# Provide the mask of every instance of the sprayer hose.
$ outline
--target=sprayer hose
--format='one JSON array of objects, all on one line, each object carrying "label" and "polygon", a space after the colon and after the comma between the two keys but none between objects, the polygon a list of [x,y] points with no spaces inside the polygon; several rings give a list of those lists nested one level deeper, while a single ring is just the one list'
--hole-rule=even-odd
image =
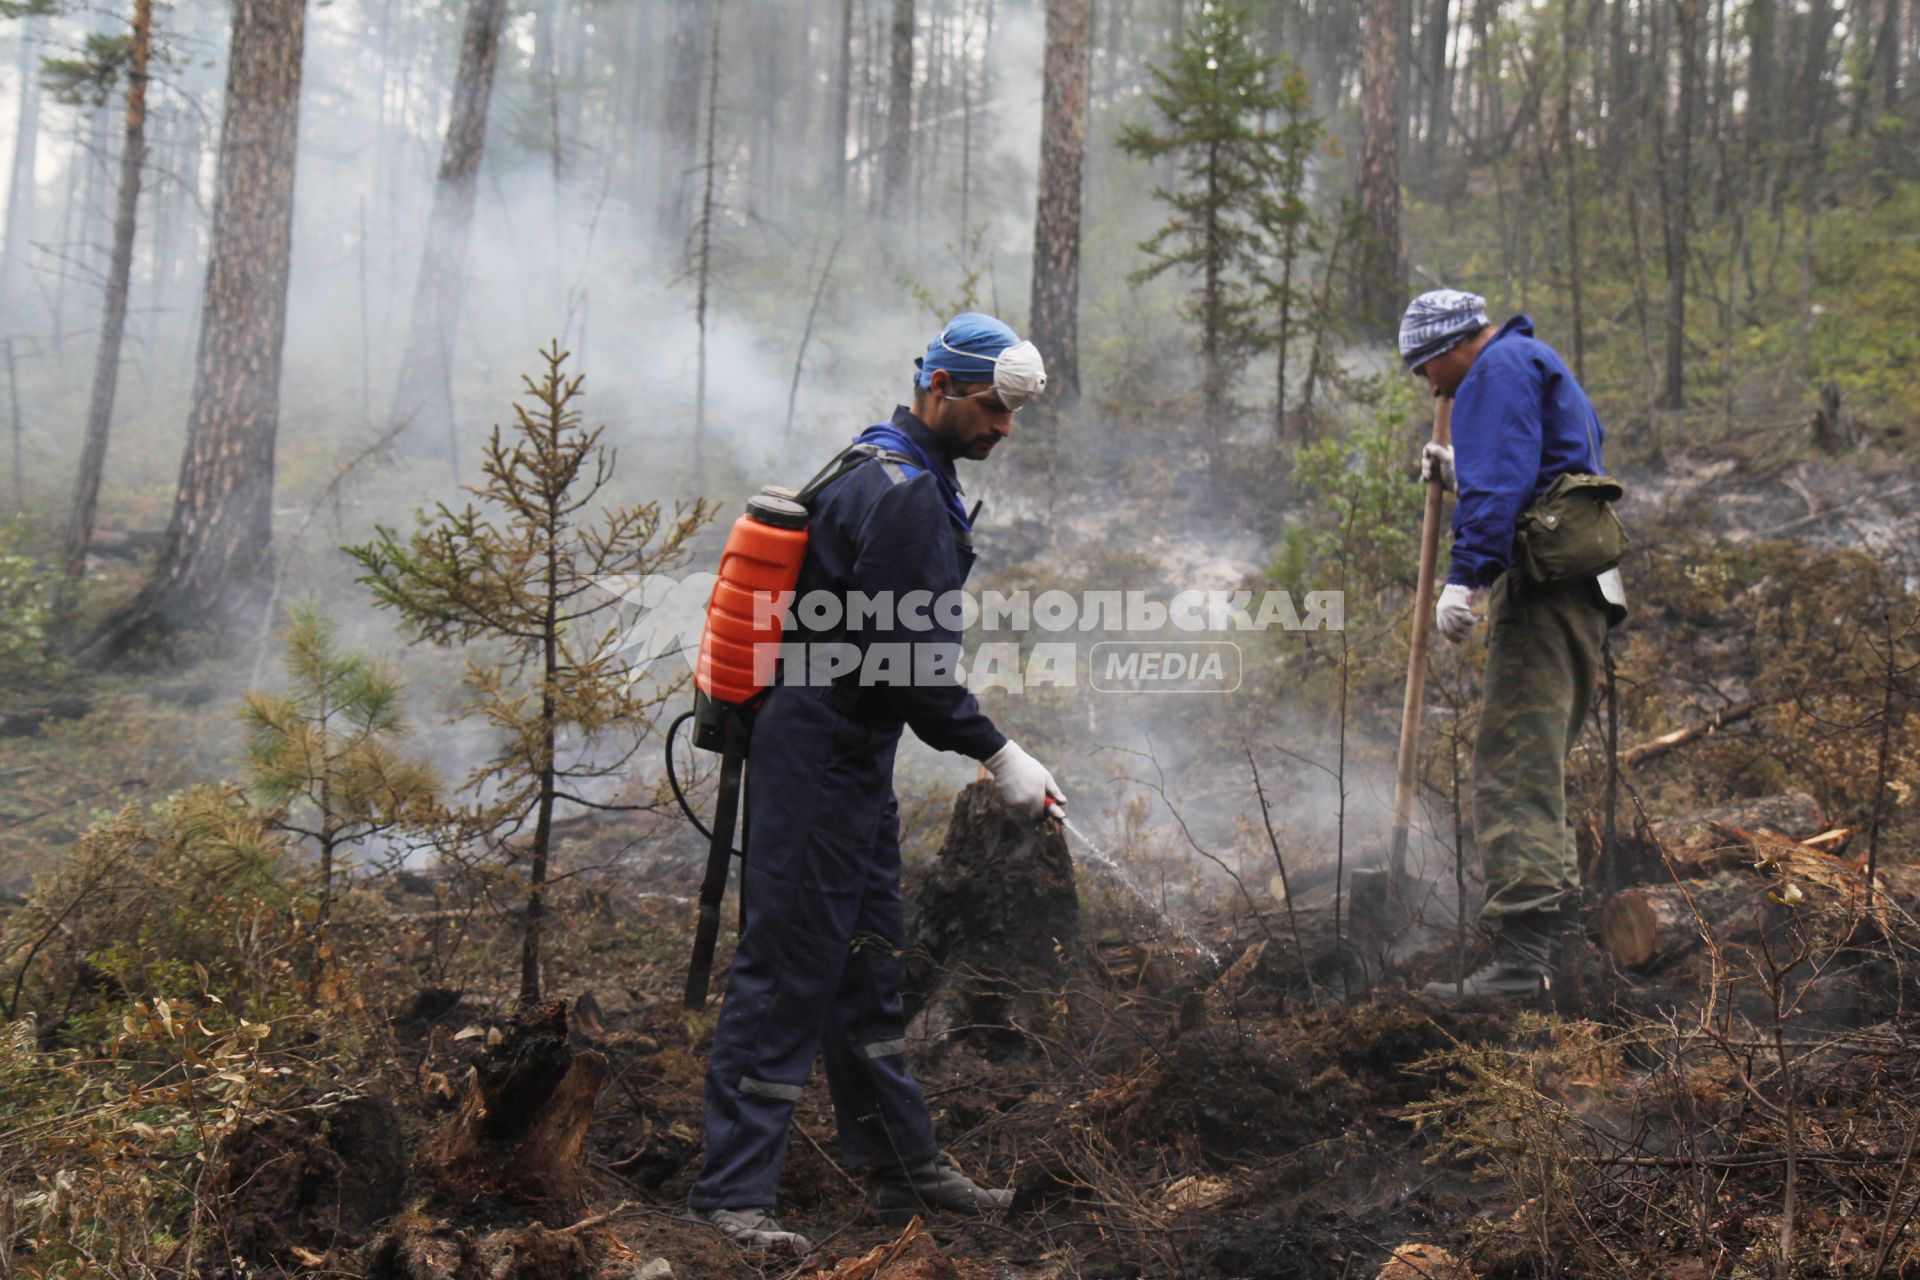
[{"label": "sprayer hose", "polygon": [[[710,845],[713,839],[712,831],[701,819],[690,803],[680,784],[674,762],[673,745],[682,724],[694,718],[696,712],[689,710],[682,713],[671,722],[665,736],[665,772],[671,791],[690,824]],[[733,849],[732,854],[736,857],[743,857],[741,850]]]}]

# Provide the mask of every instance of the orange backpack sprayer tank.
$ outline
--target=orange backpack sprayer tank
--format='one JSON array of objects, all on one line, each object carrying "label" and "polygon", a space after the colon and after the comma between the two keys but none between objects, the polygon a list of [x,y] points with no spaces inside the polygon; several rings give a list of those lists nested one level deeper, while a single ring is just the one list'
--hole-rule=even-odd
[{"label": "orange backpack sprayer tank", "polygon": [[[770,681],[772,651],[764,646],[777,646],[808,544],[806,509],[789,497],[764,491],[748,501],[746,512],[735,521],[722,554],[717,581],[710,598],[695,673],[696,694],[711,704],[744,708],[755,701]],[[696,714],[696,745],[716,750],[701,739],[700,716]]]}]

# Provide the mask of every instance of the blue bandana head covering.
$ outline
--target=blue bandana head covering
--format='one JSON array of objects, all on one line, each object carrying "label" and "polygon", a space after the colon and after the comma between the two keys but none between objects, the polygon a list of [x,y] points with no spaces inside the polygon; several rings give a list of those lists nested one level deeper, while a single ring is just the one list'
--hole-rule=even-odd
[{"label": "blue bandana head covering", "polygon": [[1410,303],[1402,320],[1399,335],[1399,350],[1405,369],[1415,372],[1428,361],[1450,350],[1489,325],[1485,298],[1472,293],[1449,289],[1439,289],[1422,294]]},{"label": "blue bandana head covering", "polygon": [[1005,351],[1021,343],[1018,335],[1002,321],[978,312],[964,312],[955,316],[929,344],[925,356],[916,360],[917,384],[923,388],[930,386],[933,372],[944,369],[959,383],[994,383],[997,359]]}]

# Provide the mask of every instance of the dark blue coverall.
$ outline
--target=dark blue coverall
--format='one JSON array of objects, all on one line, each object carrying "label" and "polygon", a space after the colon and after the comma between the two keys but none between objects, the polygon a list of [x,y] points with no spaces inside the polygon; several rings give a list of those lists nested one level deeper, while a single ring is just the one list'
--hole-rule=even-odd
[{"label": "dark blue coverall", "polygon": [[[892,781],[895,751],[905,724],[932,747],[985,759],[1006,742],[962,684],[860,688],[855,673],[824,689],[783,683],[769,691],[753,726],[747,764],[747,836],[742,883],[747,913],[713,1040],[705,1092],[706,1160],[689,1198],[693,1209],[771,1207],[787,1148],[791,1115],[817,1055],[824,1059],[845,1163],[864,1168],[909,1167],[938,1155],[927,1105],[906,1064],[902,997],[906,938],[900,879],[899,822]],[[862,436],[927,462],[925,469],[867,459],[827,486],[812,503],[808,552],[796,586],[801,599],[814,590],[939,594],[960,588],[974,559],[952,460],[927,426],[904,407]],[[846,631],[841,629],[788,636],[803,642],[946,644],[957,657],[960,636],[949,628]]]}]

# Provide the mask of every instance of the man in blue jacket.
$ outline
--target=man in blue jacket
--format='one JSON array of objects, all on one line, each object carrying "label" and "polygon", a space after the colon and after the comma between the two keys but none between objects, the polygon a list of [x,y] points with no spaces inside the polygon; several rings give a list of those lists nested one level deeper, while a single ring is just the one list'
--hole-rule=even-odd
[{"label": "man in blue jacket", "polygon": [[1040,354],[999,320],[966,312],[950,322],[919,361],[912,404],[855,438],[869,455],[835,476],[812,498],[809,545],[795,591],[802,602],[820,592],[843,602],[837,618],[801,607],[796,641],[812,650],[907,655],[882,682],[877,661],[822,685],[786,672],[758,710],[748,754],[747,844],[742,881],[746,915],[714,1038],[706,1081],[706,1157],[689,1199],[694,1214],[745,1246],[810,1246],[772,1215],[793,1109],[817,1055],[824,1060],[845,1164],[866,1173],[869,1202],[886,1217],[937,1209],[976,1214],[1006,1207],[1012,1193],[978,1187],[940,1155],[925,1102],[907,1066],[902,997],[905,944],[897,808],[891,784],[895,751],[905,726],[931,746],[972,756],[991,770],[1005,803],[1034,818],[1065,799],[1048,771],[996,728],[964,686],[949,676],[961,651],[954,616],[936,605],[855,612],[849,598],[937,601],[959,590],[972,564],[971,522],[953,460],[983,460],[1011,434],[1013,412],[1046,386]]},{"label": "man in blue jacket", "polygon": [[[1436,290],[1414,300],[1403,319],[1399,345],[1405,367],[1425,378],[1434,396],[1452,397],[1453,446],[1426,445],[1421,476],[1457,493],[1450,564],[1436,607],[1436,627],[1453,644],[1465,641],[1478,621],[1472,606],[1485,593],[1490,623],[1482,705],[1473,763],[1473,815],[1486,880],[1482,924],[1495,932],[1494,958],[1461,983],[1465,995],[1512,997],[1535,995],[1547,986],[1579,892],[1577,859],[1566,812],[1565,761],[1587,715],[1610,617],[1624,611],[1617,572],[1551,587],[1527,581],[1512,565],[1517,518],[1563,473],[1602,474],[1602,427],[1586,394],[1556,350],[1534,337],[1531,319],[1518,315],[1497,329],[1490,324],[1483,297],[1455,290]],[[1437,981],[1426,988],[1429,995],[1453,997],[1457,984]]]}]

